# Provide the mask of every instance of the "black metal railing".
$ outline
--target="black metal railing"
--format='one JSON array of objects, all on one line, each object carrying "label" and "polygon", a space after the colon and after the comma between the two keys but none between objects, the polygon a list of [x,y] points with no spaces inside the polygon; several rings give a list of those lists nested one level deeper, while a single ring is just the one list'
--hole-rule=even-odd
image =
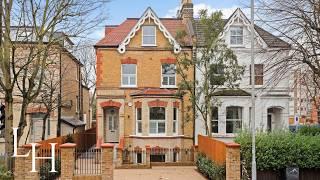
[{"label": "black metal railing", "polygon": [[101,158],[102,154],[101,153],[101,149],[93,148],[87,150],[77,149],[75,151],[75,160],[74,175],[100,175],[101,173]]},{"label": "black metal railing", "polygon": [[[61,172],[61,153],[60,149],[55,149],[55,170],[58,172],[52,173],[54,172],[50,172],[52,167],[52,160],[48,159],[39,159],[39,166],[40,168],[39,173],[40,179],[51,180],[55,180],[59,179]],[[37,155],[39,157],[51,157],[52,155],[52,149],[50,148],[40,148]]]}]

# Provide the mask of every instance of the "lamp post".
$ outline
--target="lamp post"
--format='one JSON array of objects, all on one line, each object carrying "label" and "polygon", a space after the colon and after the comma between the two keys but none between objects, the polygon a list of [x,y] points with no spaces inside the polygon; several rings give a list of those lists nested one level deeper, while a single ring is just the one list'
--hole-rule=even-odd
[{"label": "lamp post", "polygon": [[251,98],[252,102],[251,115],[252,118],[251,118],[252,142],[252,180],[256,180],[257,176],[256,167],[256,156],[255,137],[256,133],[255,122],[255,66],[255,62],[254,57],[255,59],[254,44],[255,37],[254,20],[254,0],[251,0],[251,86]]}]

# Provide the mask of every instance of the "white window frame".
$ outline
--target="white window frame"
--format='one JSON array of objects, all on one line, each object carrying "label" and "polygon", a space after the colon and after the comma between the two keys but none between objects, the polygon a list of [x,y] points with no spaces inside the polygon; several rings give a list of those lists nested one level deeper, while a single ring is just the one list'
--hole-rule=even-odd
[{"label": "white window frame", "polygon": [[[230,41],[230,46],[243,46],[244,44],[244,28],[241,26],[231,26],[230,29],[230,38],[229,36],[230,40],[229,43]],[[232,35],[232,32],[231,31],[235,28],[241,28],[242,30],[242,35],[239,35],[235,34],[237,35]],[[236,37],[234,38],[241,37],[242,39],[242,43],[240,43],[232,44],[232,37]]]},{"label": "white window frame", "polygon": [[[161,64],[161,70],[160,68],[161,72],[161,88],[177,88],[177,76],[175,75],[177,75],[176,71],[174,75],[166,75],[163,74],[163,65],[164,65],[166,64]],[[165,76],[168,77],[168,85],[164,85],[163,83],[163,79]],[[174,76],[175,82],[175,84],[174,85],[170,85],[170,77],[173,77]],[[174,65],[175,67],[175,71],[176,69],[176,65],[174,64],[167,64],[170,65]]]},{"label": "white window frame", "polygon": [[[154,107],[149,107],[148,110],[149,108],[149,113],[148,111],[149,117],[149,135],[156,136],[165,136],[167,131],[167,125],[166,121],[167,117],[167,108],[165,107],[161,107],[159,108],[164,108],[165,110],[165,119],[163,120],[151,120],[150,115],[150,109],[152,108],[156,108]],[[165,124],[165,132],[161,133],[158,132],[159,128],[158,130],[158,124],[162,122],[166,123]],[[151,133],[150,128],[151,121],[154,122],[156,122],[156,126],[157,132],[155,133]]]},{"label": "white window frame", "polygon": [[173,126],[172,125],[173,129],[172,131],[174,135],[177,135],[179,130],[178,126],[179,122],[178,124],[179,120],[179,109],[177,107],[173,107],[173,115],[174,115],[174,109],[176,109],[176,119],[174,119],[174,116],[173,117],[173,125],[174,123],[175,124],[175,128],[174,130],[174,125]]},{"label": "white window frame", "polygon": [[[142,135],[142,107],[140,108],[135,108],[136,110],[136,135]],[[139,121],[138,118],[138,109],[141,109],[141,118]],[[141,123],[141,132],[138,131],[138,124]]]},{"label": "white window frame", "polygon": [[[156,32],[157,34],[156,27],[157,26],[151,25],[145,25],[147,26],[142,26],[142,39],[141,37],[142,43],[141,41],[142,46],[150,46],[152,47],[157,46],[157,37]],[[144,27],[153,27],[154,29],[154,36],[152,35],[144,35]],[[154,39],[154,44],[145,44],[144,42],[144,38],[145,36],[152,37],[154,37],[155,41]]]},{"label": "white window frame", "polygon": [[[121,64],[121,87],[137,87],[137,64]],[[123,78],[124,74],[123,73],[123,65],[135,65],[135,75],[134,73],[135,79],[135,83],[134,85],[130,85],[131,84],[129,83],[129,85],[125,85],[123,83]],[[134,75],[132,74],[127,74],[125,75],[129,76],[129,80],[128,82],[130,82],[130,78],[130,77]]]},{"label": "white window frame", "polygon": [[[226,134],[231,134],[236,134],[236,132],[233,132],[229,133],[231,132],[228,133],[227,130],[227,121],[234,122],[240,121],[240,130],[242,129],[243,117],[243,107],[239,106],[229,106],[227,107],[226,108],[226,126],[225,130]],[[228,114],[227,109],[230,108],[240,108],[241,110],[241,115],[240,119],[227,119],[227,112]]]}]

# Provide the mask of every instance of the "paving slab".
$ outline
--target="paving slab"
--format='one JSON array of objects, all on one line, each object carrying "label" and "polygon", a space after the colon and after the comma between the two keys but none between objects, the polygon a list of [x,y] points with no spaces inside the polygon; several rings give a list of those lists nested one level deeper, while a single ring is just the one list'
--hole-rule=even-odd
[{"label": "paving slab", "polygon": [[115,169],[114,172],[114,180],[206,180],[206,178],[201,175],[196,169],[196,167],[192,166],[155,166],[151,168],[153,169]]}]

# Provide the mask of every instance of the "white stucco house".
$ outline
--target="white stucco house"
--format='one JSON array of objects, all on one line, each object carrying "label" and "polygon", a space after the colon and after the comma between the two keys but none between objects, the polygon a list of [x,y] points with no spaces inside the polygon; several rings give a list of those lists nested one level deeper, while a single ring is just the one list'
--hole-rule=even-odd
[{"label": "white stucco house", "polygon": [[[217,91],[216,98],[219,102],[219,106],[213,107],[211,122],[211,129],[214,137],[225,139],[232,139],[240,129],[246,129],[250,128],[251,110],[251,93],[250,70],[251,57],[250,54],[251,47],[250,34],[250,22],[243,12],[239,8],[226,20],[224,31],[221,36],[236,55],[240,65],[244,66],[245,70],[240,84],[239,89],[228,89],[222,88]],[[286,55],[290,46],[285,42],[256,25],[254,34],[256,34],[255,43],[255,65],[256,103],[255,120],[257,130],[270,131],[280,129],[288,128],[290,94],[289,79],[289,74],[283,74],[279,77],[275,68],[271,68],[272,62],[279,58]],[[197,38],[197,45],[201,50],[204,40],[200,20],[194,19],[194,27]],[[196,116],[195,125],[195,145],[198,142],[197,135],[206,133],[203,119],[199,116]],[[201,80],[200,73],[196,71],[196,79]],[[197,56],[201,55],[199,49]]]}]

